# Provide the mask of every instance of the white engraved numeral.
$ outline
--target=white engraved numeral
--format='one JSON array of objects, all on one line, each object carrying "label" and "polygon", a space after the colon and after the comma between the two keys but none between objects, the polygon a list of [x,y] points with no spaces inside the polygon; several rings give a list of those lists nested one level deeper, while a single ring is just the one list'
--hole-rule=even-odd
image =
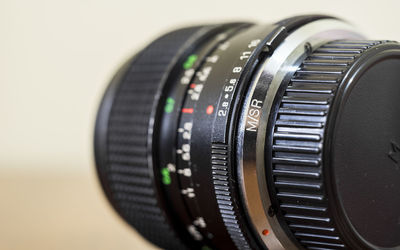
[{"label": "white engraved numeral", "polygon": [[181,189],[181,193],[188,196],[190,198],[196,197],[195,196],[194,189],[192,188],[187,188],[182,190]]},{"label": "white engraved numeral", "polygon": [[203,239],[202,235],[200,234],[194,225],[189,225],[187,229],[188,231],[192,236],[195,240],[199,241]]},{"label": "white engraved numeral", "polygon": [[190,168],[186,168],[184,169],[180,169],[177,171],[179,175],[180,174],[181,174],[187,177],[190,177],[192,175],[191,170]]},{"label": "white engraved numeral", "polygon": [[205,228],[206,226],[206,224],[203,217],[198,217],[193,223],[193,224],[202,228]]}]

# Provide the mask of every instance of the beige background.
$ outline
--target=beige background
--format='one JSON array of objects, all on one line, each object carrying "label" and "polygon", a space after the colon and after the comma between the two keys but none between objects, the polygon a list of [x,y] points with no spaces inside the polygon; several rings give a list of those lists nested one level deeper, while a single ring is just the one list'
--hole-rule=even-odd
[{"label": "beige background", "polygon": [[176,0],[154,1],[134,1],[72,0],[65,1],[47,0],[26,1],[16,0],[0,0],[0,203],[0,249],[143,249],[150,246],[137,236],[112,211],[103,197],[95,177],[92,155],[92,133],[96,108],[108,80],[123,61],[160,33],[177,26],[195,23],[249,19],[261,22],[271,22],[294,14],[319,13],[336,15],[349,21],[370,38],[400,40],[399,17],[400,1],[324,1],[320,0],[306,1],[240,1],[218,0],[180,1]]}]

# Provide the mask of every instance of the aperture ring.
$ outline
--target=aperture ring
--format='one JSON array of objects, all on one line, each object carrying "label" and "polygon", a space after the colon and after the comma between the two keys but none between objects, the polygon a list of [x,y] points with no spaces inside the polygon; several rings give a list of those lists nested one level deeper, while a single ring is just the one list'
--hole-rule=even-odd
[{"label": "aperture ring", "polygon": [[341,249],[346,247],[329,207],[327,193],[324,184],[324,171],[322,151],[326,124],[330,109],[336,92],[346,73],[355,61],[360,57],[362,53],[374,46],[383,43],[379,41],[346,41],[329,42],[314,51],[310,56],[306,58],[289,83],[283,96],[277,114],[273,136],[272,155],[272,175],[275,195],[278,201],[277,211],[279,216],[283,216],[284,220],[294,235],[305,248],[312,249]]},{"label": "aperture ring", "polygon": [[251,249],[242,231],[241,226],[238,220],[233,203],[233,199],[230,190],[229,182],[228,157],[228,146],[224,144],[212,144],[212,171],[214,187],[216,197],[219,209],[222,219],[231,238],[235,245],[239,249]]}]

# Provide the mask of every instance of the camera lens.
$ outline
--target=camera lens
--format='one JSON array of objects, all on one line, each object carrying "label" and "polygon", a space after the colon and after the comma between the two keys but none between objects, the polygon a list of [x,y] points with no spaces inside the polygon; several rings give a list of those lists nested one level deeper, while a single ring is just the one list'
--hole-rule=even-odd
[{"label": "camera lens", "polygon": [[152,243],[167,249],[400,249],[400,44],[387,40],[367,40],[346,22],[332,17],[313,15],[292,17],[273,24],[231,23],[190,27],[176,30],[161,36],[125,63],[115,75],[106,91],[98,112],[95,131],[95,156],[99,179],[110,202],[121,217]]}]

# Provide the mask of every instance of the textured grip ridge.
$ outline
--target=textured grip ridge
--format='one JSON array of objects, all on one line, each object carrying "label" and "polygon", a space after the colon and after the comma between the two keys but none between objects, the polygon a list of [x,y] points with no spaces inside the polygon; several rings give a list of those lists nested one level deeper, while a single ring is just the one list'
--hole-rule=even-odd
[{"label": "textured grip ridge", "polygon": [[380,43],[379,41],[333,41],[322,46],[313,52],[303,63],[292,78],[283,96],[277,116],[273,137],[272,171],[276,195],[279,201],[279,207],[289,228],[302,245],[308,249],[342,249],[346,247],[338,230],[328,205],[328,199],[324,185],[322,155],[325,127],[330,108],[337,89],[345,74],[351,66],[364,51]]},{"label": "textured grip ridge", "polygon": [[212,171],[214,188],[219,210],[223,221],[230,236],[235,245],[239,249],[248,250],[252,249],[247,241],[242,228],[239,222],[238,216],[240,216],[234,208],[234,199],[231,193],[229,185],[228,158],[228,146],[224,144],[218,144],[214,143],[212,146]]}]

